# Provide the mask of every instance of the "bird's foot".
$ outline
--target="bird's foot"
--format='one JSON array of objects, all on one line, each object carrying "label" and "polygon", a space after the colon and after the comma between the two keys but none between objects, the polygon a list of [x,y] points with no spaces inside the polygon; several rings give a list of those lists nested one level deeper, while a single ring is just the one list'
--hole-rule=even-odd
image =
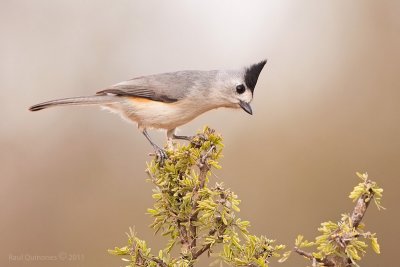
[{"label": "bird's foot", "polygon": [[156,161],[162,166],[163,166],[165,161],[168,157],[167,153],[165,152],[167,151],[157,146],[155,148]]}]

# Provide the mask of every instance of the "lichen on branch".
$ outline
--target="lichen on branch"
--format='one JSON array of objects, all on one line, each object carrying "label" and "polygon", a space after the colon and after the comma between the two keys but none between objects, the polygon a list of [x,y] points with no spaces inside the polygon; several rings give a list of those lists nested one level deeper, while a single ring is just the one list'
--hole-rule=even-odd
[{"label": "lichen on branch", "polygon": [[[257,236],[250,234],[249,229],[250,223],[237,217],[240,201],[235,193],[224,187],[223,183],[210,185],[210,178],[214,169],[220,169],[218,161],[222,155],[222,137],[207,127],[199,133],[186,145],[176,144],[167,150],[168,158],[162,166],[154,160],[148,165],[147,172],[150,181],[156,187],[153,191],[154,207],[148,210],[148,214],[154,218],[151,228],[156,232],[168,238],[165,248],[156,255],[152,254],[145,241],[138,238],[132,229],[128,235],[128,244],[122,248],[117,248],[108,251],[115,255],[123,255],[129,266],[160,266],[164,267],[181,266],[193,266],[199,261],[199,257],[204,254],[217,254],[219,260],[233,266],[267,266],[271,257],[280,257],[279,252],[284,249],[284,245],[276,245],[275,241],[263,236]],[[175,257],[173,251],[174,247],[178,252]]]}]

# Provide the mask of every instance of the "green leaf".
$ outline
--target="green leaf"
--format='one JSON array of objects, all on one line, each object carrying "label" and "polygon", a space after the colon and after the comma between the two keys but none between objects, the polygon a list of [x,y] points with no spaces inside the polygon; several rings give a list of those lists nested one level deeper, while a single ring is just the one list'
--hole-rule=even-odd
[{"label": "green leaf", "polygon": [[357,260],[357,261],[361,259],[355,247],[351,245],[349,245],[346,247],[346,251],[349,257],[353,260]]},{"label": "green leaf", "polygon": [[288,259],[291,254],[292,251],[286,251],[283,255],[278,261],[279,263],[283,263],[284,262]]},{"label": "green leaf", "polygon": [[295,241],[295,245],[298,247],[299,247],[304,237],[305,236],[299,235],[298,235]]},{"label": "green leaf", "polygon": [[380,254],[380,246],[378,242],[376,237],[372,237],[371,240],[371,245],[375,253]]},{"label": "green leaf", "polygon": [[129,255],[129,250],[127,246],[123,247],[120,248],[116,247],[115,246],[114,250],[109,249],[108,252],[113,255]]},{"label": "green leaf", "polygon": [[362,173],[364,174],[357,172],[356,173],[356,174],[361,180],[366,181],[368,178],[368,173]]},{"label": "green leaf", "polygon": [[232,209],[237,212],[241,212],[240,211],[239,207],[234,204],[233,202],[232,204]]},{"label": "green leaf", "polygon": [[223,212],[222,211],[221,217],[222,215],[222,220],[224,224],[224,225],[228,225],[228,223],[225,217],[225,214],[227,213]]}]

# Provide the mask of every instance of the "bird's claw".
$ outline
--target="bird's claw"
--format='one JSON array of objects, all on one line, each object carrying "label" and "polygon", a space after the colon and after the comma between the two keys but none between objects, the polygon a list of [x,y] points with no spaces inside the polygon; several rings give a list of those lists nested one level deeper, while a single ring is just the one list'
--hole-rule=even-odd
[{"label": "bird's claw", "polygon": [[158,148],[155,148],[156,161],[162,166],[163,166],[165,161],[168,157],[168,156],[165,150],[161,148],[157,147]]}]

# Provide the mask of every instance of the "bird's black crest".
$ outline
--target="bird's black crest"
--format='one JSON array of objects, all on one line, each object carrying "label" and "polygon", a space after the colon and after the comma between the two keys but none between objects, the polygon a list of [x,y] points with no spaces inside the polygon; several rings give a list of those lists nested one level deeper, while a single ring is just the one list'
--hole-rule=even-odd
[{"label": "bird's black crest", "polygon": [[246,86],[253,92],[251,93],[253,93],[259,76],[263,68],[267,61],[268,60],[264,60],[256,64],[254,64],[248,68],[246,68],[244,77]]}]

